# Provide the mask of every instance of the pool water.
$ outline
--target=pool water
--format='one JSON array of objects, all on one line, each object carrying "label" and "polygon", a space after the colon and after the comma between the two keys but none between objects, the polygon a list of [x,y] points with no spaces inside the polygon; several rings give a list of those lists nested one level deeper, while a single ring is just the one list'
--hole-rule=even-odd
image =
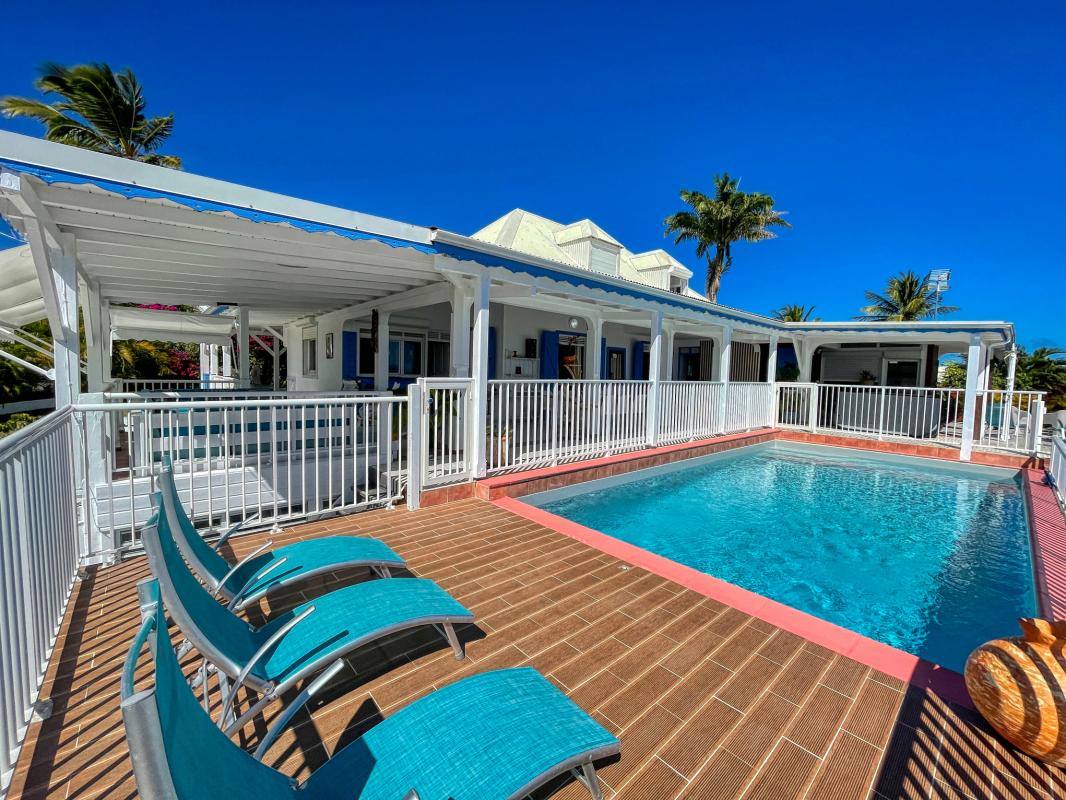
[{"label": "pool water", "polygon": [[834,448],[771,443],[523,498],[533,505],[959,672],[973,648],[989,639],[1017,633],[1016,618],[1034,614],[1035,604],[1027,520],[1020,480],[1011,472]]}]

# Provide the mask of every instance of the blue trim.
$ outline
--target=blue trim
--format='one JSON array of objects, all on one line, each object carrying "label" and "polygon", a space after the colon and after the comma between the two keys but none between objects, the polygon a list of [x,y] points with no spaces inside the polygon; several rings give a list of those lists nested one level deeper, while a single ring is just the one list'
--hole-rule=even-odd
[{"label": "blue trim", "polygon": [[357,331],[342,331],[342,379],[347,380],[357,380],[359,376],[358,369],[358,359],[359,335]]},{"label": "blue trim", "polygon": [[558,356],[559,346],[559,332],[552,330],[542,330],[540,344],[541,349],[540,368],[540,379],[559,379],[559,360]]},{"label": "blue trim", "polygon": [[632,380],[644,380],[647,376],[644,375],[644,369],[643,358],[645,350],[649,343],[645,341],[635,341],[632,346],[633,353],[632,376]]},{"label": "blue trim", "polygon": [[393,247],[408,247],[430,255],[436,253],[435,246],[359,230],[315,222],[296,217],[265,212],[224,203],[209,201],[194,197],[106,180],[57,170],[52,170],[5,159],[0,159],[0,165],[35,176],[47,184],[62,183],[92,186],[130,198],[149,199],[165,199],[198,212],[227,212],[254,222],[281,222],[311,233],[330,232],[352,240],[366,240],[377,241]]}]

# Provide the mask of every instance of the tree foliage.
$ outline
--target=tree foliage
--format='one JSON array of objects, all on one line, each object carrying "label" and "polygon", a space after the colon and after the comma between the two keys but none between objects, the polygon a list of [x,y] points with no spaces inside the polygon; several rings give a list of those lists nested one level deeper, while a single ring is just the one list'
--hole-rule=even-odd
[{"label": "tree foliage", "polygon": [[866,306],[861,309],[861,313],[856,319],[866,321],[913,321],[931,318],[934,314],[945,315],[959,311],[957,307],[942,305],[937,306],[935,289],[930,285],[928,273],[923,277],[913,271],[908,270],[890,278],[883,293],[865,291]]},{"label": "tree foliage", "polygon": [[[1041,391],[1046,393],[1045,403],[1048,411],[1066,409],[1066,351],[1057,348],[1041,347],[1030,352],[1018,346],[1014,388],[1018,391]],[[952,360],[945,366],[938,385],[944,388],[965,388],[966,364],[960,360]],[[993,363],[990,384],[991,389],[1006,389],[1008,367],[1005,362],[998,360]]]},{"label": "tree foliage", "polygon": [[775,319],[786,322],[804,322],[813,320],[818,321],[819,318],[813,318],[815,306],[791,305],[785,305],[772,312]]},{"label": "tree foliage", "polygon": [[674,243],[695,242],[697,257],[708,259],[706,295],[713,302],[717,301],[722,275],[732,266],[732,244],[739,241],[757,242],[777,237],[771,227],[792,227],[783,217],[784,213],[775,209],[773,196],[755,192],[748,193],[739,190],[739,181],[726,174],[714,177],[715,191],[713,197],[698,191],[682,189],[679,196],[689,208],[664,219],[665,235],[674,235]]},{"label": "tree foliage", "polygon": [[41,68],[34,87],[47,97],[57,96],[54,102],[11,96],[0,98],[0,112],[9,117],[23,117],[37,120],[45,126],[45,138],[52,141],[138,161],[178,169],[182,166],[180,158],[158,152],[173,131],[174,115],[145,117],[146,102],[141,85],[131,70],[125,69],[116,74],[107,64],[86,64],[69,67],[47,62]]}]

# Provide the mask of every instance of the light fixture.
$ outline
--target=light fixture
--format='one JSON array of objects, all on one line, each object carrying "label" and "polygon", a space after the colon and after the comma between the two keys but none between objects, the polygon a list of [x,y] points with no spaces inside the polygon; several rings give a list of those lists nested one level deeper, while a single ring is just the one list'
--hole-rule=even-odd
[{"label": "light fixture", "polygon": [[569,318],[569,326],[572,330],[576,330],[579,326],[579,322],[577,318]]}]

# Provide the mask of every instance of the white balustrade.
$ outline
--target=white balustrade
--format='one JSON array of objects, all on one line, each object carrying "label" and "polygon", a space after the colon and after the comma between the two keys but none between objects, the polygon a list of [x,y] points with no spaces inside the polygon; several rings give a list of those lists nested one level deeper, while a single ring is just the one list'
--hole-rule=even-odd
[{"label": "white balustrade", "polygon": [[28,725],[75,578],[82,553],[77,502],[78,440],[70,407],[66,407],[0,440],[0,797],[9,782],[23,736]]},{"label": "white balustrade", "polygon": [[639,449],[646,446],[646,423],[649,383],[642,381],[490,380],[488,388],[487,470],[490,474],[534,468]]},{"label": "white balustrade", "polygon": [[468,424],[474,417],[470,404],[472,399],[473,383],[472,379],[422,379],[417,382],[421,388],[422,415],[421,456],[422,486],[428,488],[468,480],[473,477],[470,455],[473,451]]}]

